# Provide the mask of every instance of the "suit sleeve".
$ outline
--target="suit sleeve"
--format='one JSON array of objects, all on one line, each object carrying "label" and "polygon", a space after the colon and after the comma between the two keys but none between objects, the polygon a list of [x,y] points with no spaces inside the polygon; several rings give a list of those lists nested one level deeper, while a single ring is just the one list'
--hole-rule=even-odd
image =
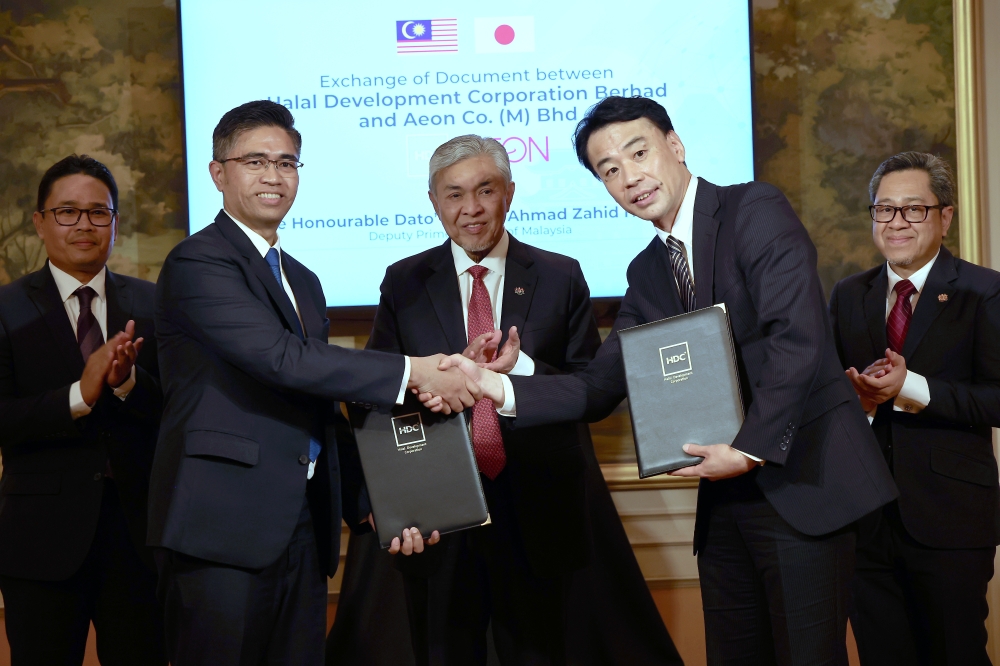
[{"label": "suit sleeve", "polygon": [[14,446],[28,441],[80,436],[80,432],[70,413],[69,393],[71,384],[30,396],[17,396],[12,344],[0,319],[0,421],[3,425],[3,446]]},{"label": "suit sleeve", "polygon": [[611,333],[584,369],[569,375],[548,375],[528,377],[509,376],[517,401],[517,417],[512,422],[518,428],[564,422],[582,421],[595,422],[606,418],[626,396],[626,388],[618,331],[643,322],[633,302],[634,294],[630,288],[626,293]]},{"label": "suit sleeve", "polygon": [[842,366],[846,369],[847,368],[845,355],[842,342],[842,338],[838,323],[838,315],[840,283],[837,283],[833,288],[830,299],[829,310],[830,323],[832,328],[836,350]]},{"label": "suit sleeve", "polygon": [[816,269],[816,253],[806,231],[783,195],[771,186],[756,183],[745,192],[737,217],[735,245],[738,265],[744,275],[744,283],[757,315],[756,327],[764,336],[764,358],[754,392],[754,397],[740,431],[732,444],[733,448],[774,463],[784,464],[795,440],[783,443],[787,429],[796,427],[820,367],[829,324],[826,303]]},{"label": "suit sleeve", "polygon": [[972,381],[962,382],[926,377],[931,398],[929,404],[916,415],[918,419],[945,420],[966,425],[1000,427],[1000,346],[997,342],[1000,338],[1000,283],[995,283],[984,299],[975,315],[974,348],[973,353],[975,374]]},{"label": "suit sleeve", "polygon": [[328,344],[326,340],[307,338],[304,342],[284,328],[271,306],[258,299],[249,289],[246,277],[234,258],[204,250],[201,243],[181,243],[165,264],[157,288],[157,327],[163,335],[162,323],[168,323],[208,348],[215,354],[262,383],[279,390],[294,391],[334,400],[394,404],[403,380],[404,360],[401,356],[371,351],[346,349]]}]

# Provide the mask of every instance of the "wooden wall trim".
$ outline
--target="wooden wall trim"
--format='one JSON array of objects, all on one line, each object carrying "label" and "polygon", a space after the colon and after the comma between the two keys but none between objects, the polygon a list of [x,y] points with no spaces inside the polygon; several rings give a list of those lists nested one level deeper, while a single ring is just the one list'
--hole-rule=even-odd
[{"label": "wooden wall trim", "polygon": [[982,159],[980,143],[983,112],[982,102],[982,46],[981,23],[982,9],[981,0],[953,0],[954,61],[958,208],[961,258],[976,264],[983,263],[983,228],[985,208],[981,191]]}]

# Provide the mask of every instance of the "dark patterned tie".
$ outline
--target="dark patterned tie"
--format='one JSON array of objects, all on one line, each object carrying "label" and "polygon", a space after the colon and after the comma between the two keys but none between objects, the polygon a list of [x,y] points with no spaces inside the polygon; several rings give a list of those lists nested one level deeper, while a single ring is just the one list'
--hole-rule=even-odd
[{"label": "dark patterned tie", "polygon": [[99,324],[92,311],[92,301],[98,295],[90,286],[81,286],[74,293],[78,300],[80,309],[77,326],[77,341],[85,363],[91,354],[103,345],[105,341]]},{"label": "dark patterned tie", "polygon": [[670,261],[681,300],[686,312],[690,312],[696,309],[695,289],[688,263],[683,251],[684,247],[683,243],[672,236],[667,236],[666,244],[669,252]]},{"label": "dark patterned tie", "polygon": [[[485,398],[475,403],[473,408],[472,425],[473,446],[477,464],[481,472],[492,480],[502,471],[506,463],[506,457],[499,425],[498,416],[492,400]],[[473,278],[468,317],[468,337],[469,343],[478,336],[495,330],[492,306],[483,278],[489,270],[479,265],[468,268],[468,272]]]},{"label": "dark patterned tie", "polygon": [[[287,294],[284,290],[284,284],[281,277],[280,258],[278,250],[272,247],[267,252],[264,258],[268,264],[282,292]],[[313,438],[310,438],[310,442],[309,457],[310,461],[315,461],[318,457],[322,449],[321,444]],[[296,333],[299,338],[304,341],[304,334],[297,316],[293,318],[293,324]],[[294,312],[294,304],[290,303],[292,298],[288,297],[289,303],[293,305]]]},{"label": "dark patterned tie", "polygon": [[912,317],[912,311],[910,297],[917,290],[909,280],[904,279],[896,283],[894,290],[896,294],[896,300],[890,312],[886,322],[887,339],[890,349],[901,355]]}]

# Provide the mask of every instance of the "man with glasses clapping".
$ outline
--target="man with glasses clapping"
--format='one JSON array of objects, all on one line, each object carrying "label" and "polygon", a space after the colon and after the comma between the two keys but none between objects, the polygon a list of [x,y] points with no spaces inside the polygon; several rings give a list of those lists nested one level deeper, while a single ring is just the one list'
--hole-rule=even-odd
[{"label": "man with glasses clapping", "polygon": [[156,577],[151,549],[145,547],[148,486],[162,402],[153,325],[153,283],[113,273],[105,268],[118,232],[118,189],[108,167],[87,156],[71,155],[51,167],[41,179],[33,222],[49,259],[41,269],[0,289],[0,448],[3,458],[3,476],[0,482],[0,584],[13,666],[35,664],[82,664],[91,622],[96,630],[98,656],[102,664],[165,664],[162,613],[156,599]]}]

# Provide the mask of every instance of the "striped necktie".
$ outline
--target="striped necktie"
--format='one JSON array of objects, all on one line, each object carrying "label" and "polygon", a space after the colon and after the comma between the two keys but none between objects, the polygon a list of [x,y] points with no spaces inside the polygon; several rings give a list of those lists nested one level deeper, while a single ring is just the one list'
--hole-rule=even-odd
[{"label": "striped necktie", "polygon": [[687,313],[696,309],[695,289],[687,260],[684,254],[684,244],[672,236],[668,235],[666,243],[669,253],[670,261],[679,295]]}]

